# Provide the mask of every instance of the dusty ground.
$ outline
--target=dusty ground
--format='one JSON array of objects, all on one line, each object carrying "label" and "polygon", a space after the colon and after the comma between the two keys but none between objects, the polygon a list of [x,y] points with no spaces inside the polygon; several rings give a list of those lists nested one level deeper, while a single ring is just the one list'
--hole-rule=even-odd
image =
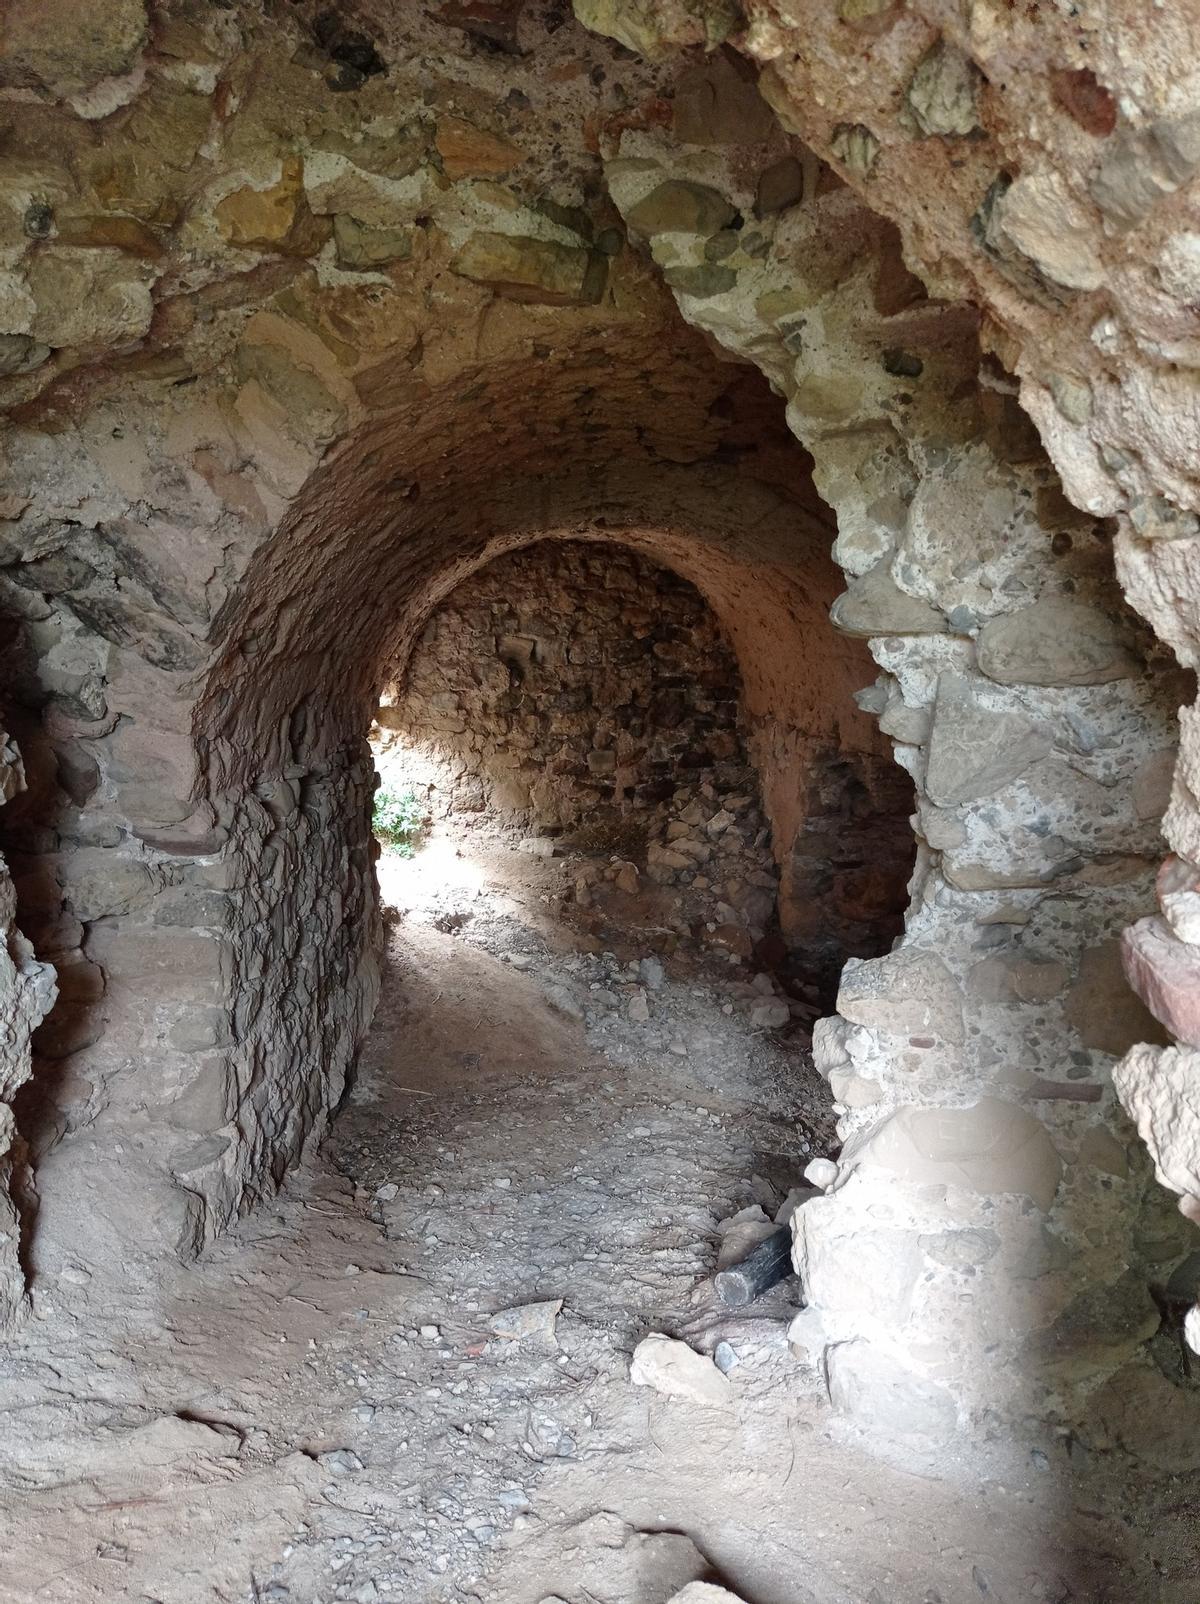
[{"label": "dusty ground", "polygon": [[[1063,1443],[1010,1444],[1006,1456],[928,1464],[870,1457],[831,1420],[816,1375],[789,1355],[785,1335],[795,1284],[764,1298],[750,1319],[718,1314],[708,1290],[720,1219],[748,1204],[774,1205],[831,1139],[826,1100],[795,1022],[780,1034],[750,1026],[754,987],[681,954],[643,967],[634,932],[607,958],[587,921],[564,924],[558,894],[575,867],[485,843],[461,856],[444,840],[411,865],[385,865],[385,890],[402,911],[391,932],[390,984],[353,1093],[318,1162],[196,1265],[140,1290],[81,1265],[36,1293],[36,1315],[0,1371],[0,1596],[7,1601],[354,1601],[660,1604],[693,1575],[723,1580],[750,1604],[1187,1603],[1200,1597],[1186,1534],[1189,1490],[1171,1481],[1122,1486],[1120,1468]],[[629,1353],[647,1331],[678,1333],[708,1352],[723,1337],[735,1352],[728,1406],[708,1410],[629,1383]],[[520,1338],[500,1310],[561,1299],[560,1311]]]}]

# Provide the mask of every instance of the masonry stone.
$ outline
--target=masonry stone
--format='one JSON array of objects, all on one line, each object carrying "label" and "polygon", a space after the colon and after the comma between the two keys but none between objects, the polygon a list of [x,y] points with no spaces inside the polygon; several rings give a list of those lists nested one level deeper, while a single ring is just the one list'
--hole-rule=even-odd
[{"label": "masonry stone", "polygon": [[1000,683],[1051,686],[1098,684],[1134,675],[1137,663],[1121,642],[1118,631],[1110,619],[1095,610],[1062,598],[1042,598],[1031,606],[988,621],[979,634],[977,645],[979,667],[986,676]]}]

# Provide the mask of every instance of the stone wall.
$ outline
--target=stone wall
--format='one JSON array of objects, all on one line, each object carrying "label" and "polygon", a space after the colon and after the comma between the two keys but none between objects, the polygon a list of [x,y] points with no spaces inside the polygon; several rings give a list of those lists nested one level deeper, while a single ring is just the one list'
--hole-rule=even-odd
[{"label": "stone wall", "polygon": [[[31,1072],[31,1036],[54,1001],[56,993],[54,969],[35,959],[32,945],[16,926],[16,892],[6,863],[0,857],[0,926],[4,935],[0,950],[0,1336],[10,1334],[26,1309],[26,1292],[21,1250],[21,1216],[31,1181],[25,1144],[16,1133],[12,1105],[15,1096]],[[9,735],[0,731],[0,802],[8,803],[24,789],[25,779],[20,755]]]},{"label": "stone wall", "polygon": [[[1138,1352],[1160,1323],[1153,1289],[1189,1247],[1184,1221],[1166,1230],[1111,1081],[1116,1058],[1157,1026],[1121,985],[1117,936],[1152,904],[1159,830],[1185,682],[1125,606],[1111,570],[1110,529],[1067,504],[1037,439],[1014,410],[1015,384],[979,356],[962,308],[928,302],[915,280],[880,272],[881,225],[845,187],[816,168],[780,207],[761,205],[764,167],[747,170],[744,144],[734,122],[718,143],[678,145],[660,131],[626,130],[610,146],[607,177],[633,235],[644,238],[686,316],[737,353],[755,359],[787,398],[789,421],[814,457],[816,481],[840,518],[835,554],[850,580],[831,612],[838,627],[867,638],[884,674],[864,697],[917,786],[918,865],[904,941],[892,955],[845,967],[836,1016],[817,1027],[817,1060],[837,1097],[844,1148],[826,1197],[798,1215],[796,1257],[811,1300],[794,1337],[822,1365],[836,1406],[880,1429],[947,1441],[965,1411],[1065,1412]],[[718,62],[708,71],[716,103],[737,75]]]},{"label": "stone wall", "polygon": [[373,996],[374,897],[364,866],[369,801],[362,741],[384,665],[402,656],[436,603],[483,561],[534,538],[586,534],[640,547],[704,590],[739,656],[752,739],[763,752],[792,750],[801,729],[863,764],[882,761],[869,725],[849,699],[870,674],[858,649],[829,649],[823,614],[835,591],[826,511],[766,389],[682,329],[669,297],[625,239],[603,187],[595,126],[655,98],[662,75],[579,31],[522,19],[518,52],[502,60],[471,29],[418,13],[359,19],[386,70],[351,71],[311,6],[286,15],[161,7],[150,27],[134,2],[118,43],[51,6],[10,34],[2,96],[20,108],[0,160],[6,495],[0,507],[0,589],[25,643],[11,683],[32,797],[7,832],[38,941],[70,977],[21,1117],[39,1156],[42,1260],[88,1229],[112,1234],[115,1262],[168,1245],[187,1251],[274,1185],[333,1109]]},{"label": "stone wall", "polygon": [[460,586],[435,613],[377,717],[382,728],[398,732],[406,762],[428,761],[434,812],[478,815],[542,829],[573,830],[586,822],[646,841],[655,826],[654,813],[688,772],[711,779],[716,763],[728,765],[724,791],[758,790],[747,765],[737,664],[696,587],[631,552],[585,544],[543,544],[498,560]]},{"label": "stone wall", "polygon": [[[719,37],[761,66],[760,87],[781,121],[904,235],[905,259],[939,300],[971,302],[981,313],[980,341],[1007,369],[1075,508],[1115,519],[1113,550],[1124,593],[1189,669],[1199,661],[1195,623],[1197,517],[1194,312],[1198,259],[1197,18],[1185,5],[1036,8],[1019,15],[982,0],[962,7],[945,0],[839,4],[797,14],[771,0],[646,8],[635,0],[575,0],[580,18],[656,61]],[[1199,790],[1192,780],[1200,723],[1185,709],[1180,754],[1163,830],[1173,853],[1162,879],[1161,918],[1141,925],[1126,943],[1128,978],[1180,1042],[1177,1047],[1139,1046],[1120,1065],[1115,1084],[1155,1157],[1158,1178],[1183,1198],[1184,1213],[1200,1213],[1200,1120],[1182,1088],[1196,1075],[1195,1035],[1175,999],[1200,976],[1197,948],[1173,898],[1197,876]]]},{"label": "stone wall", "polygon": [[[780,864],[788,876],[782,923],[793,954],[815,981],[831,983],[848,952],[866,956],[885,950],[899,930],[912,854],[907,823],[912,789],[881,755],[832,748],[821,736],[816,693],[785,746],[744,714],[739,668],[714,616],[694,586],[633,552],[608,545],[547,543],[498,560],[459,586],[435,613],[377,714],[383,735],[379,763],[389,784],[415,783],[434,811],[581,834],[582,844],[611,843],[658,883],[678,887],[681,925],[719,932],[719,941],[749,958],[775,923]],[[786,790],[800,826],[778,831],[774,854],[755,758],[771,778],[771,801]]]}]

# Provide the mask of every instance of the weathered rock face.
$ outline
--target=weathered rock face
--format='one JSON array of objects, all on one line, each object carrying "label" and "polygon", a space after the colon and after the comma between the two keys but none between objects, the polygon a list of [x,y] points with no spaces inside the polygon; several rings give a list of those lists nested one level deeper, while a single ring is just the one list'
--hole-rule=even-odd
[{"label": "weathered rock face", "polygon": [[[1194,612],[1198,508],[1194,309],[1200,282],[1196,179],[1200,163],[1196,101],[1197,17],[1186,5],[1108,7],[1103,16],[1081,8],[1013,17],[985,0],[957,7],[931,0],[895,5],[846,3],[802,15],[771,0],[746,0],[730,42],[762,67],[761,88],[781,119],[902,230],[906,259],[939,298],[969,300],[983,313],[982,341],[1020,381],[1020,395],[1075,506],[1116,518],[1116,562],[1127,596],[1190,668],[1198,661]],[[588,24],[625,37],[631,16],[642,20],[646,50],[658,59],[695,42],[694,22],[674,7],[657,8],[652,21],[633,1],[580,12]],[[1176,797],[1168,823],[1169,844],[1189,863],[1200,862],[1199,794],[1186,785],[1200,726],[1185,718]],[[1155,1059],[1129,1070],[1152,1082]],[[1170,1070],[1163,1059],[1163,1094],[1169,1099]]]},{"label": "weathered rock face", "polygon": [[[385,667],[404,659],[437,604],[486,561],[537,538],[584,537],[635,548],[702,591],[739,661],[748,742],[779,859],[781,913],[826,922],[813,874],[831,864],[844,919],[879,928],[868,824],[896,804],[860,692],[917,788],[918,855],[904,945],[853,971],[818,1051],[840,1106],[847,1152],[827,1196],[799,1212],[797,1255],[819,1305],[835,1401],[929,1438],[982,1410],[1068,1413],[1145,1339],[1145,1287],[1185,1255],[1187,1237],[1150,1206],[1145,1161],[1111,1089],[1116,1079],[1168,1185],[1197,1198],[1190,1047],[1154,1048],[1145,1009],[1114,1005],[1120,931],[1152,912],[1161,813],[1182,877],[1159,887],[1168,928],[1136,939],[1133,969],[1153,1007],[1182,1028],[1188,881],[1200,859],[1200,719],[1189,710],[1172,782],[1180,682],[1125,607],[1112,574],[1111,529],[1125,593],[1188,667],[1199,662],[1194,309],[1200,290],[1193,184],[1195,22],[1178,7],[1016,17],[935,0],[830,6],[580,3],[583,18],[647,59],[524,11],[497,25],[362,2],[353,50],[306,5],[275,19],[250,8],[140,7],[10,6],[0,91],[14,108],[0,157],[0,398],[11,416],[0,541],[5,613],[19,627],[8,675],[30,790],[4,812],[22,924],[65,981],[41,1039],[56,1071],[35,1079],[22,1118],[53,1190],[90,1160],[90,1217],[190,1248],[280,1182],[334,1106],[377,989],[366,729]],[[854,788],[860,804],[847,862],[833,850]],[[11,1043],[19,1080],[32,994]],[[867,691],[863,639],[883,672]],[[103,1170],[118,1131],[123,1169]]]}]

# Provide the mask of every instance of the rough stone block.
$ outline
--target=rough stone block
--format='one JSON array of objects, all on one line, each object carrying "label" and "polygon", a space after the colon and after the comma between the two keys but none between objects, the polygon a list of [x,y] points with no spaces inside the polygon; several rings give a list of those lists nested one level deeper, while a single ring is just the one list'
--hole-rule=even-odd
[{"label": "rough stone block", "polygon": [[1063,1165],[1045,1127],[1032,1115],[1011,1102],[985,1096],[971,1106],[958,1108],[906,1106],[850,1140],[843,1151],[842,1164],[869,1165],[884,1169],[908,1181],[960,1187],[982,1194],[1023,1193],[1045,1211],[1052,1207]]},{"label": "rough stone block", "polygon": [[852,580],[846,591],[834,601],[829,616],[835,628],[851,636],[868,637],[887,635],[924,635],[945,633],[947,628],[944,616],[927,601],[903,591],[892,578],[890,560],[886,558],[867,573]]},{"label": "rough stone block", "polygon": [[534,238],[487,232],[473,234],[455,255],[451,264],[453,271],[463,277],[488,286],[513,300],[552,305],[583,305],[597,301],[603,290],[603,273],[594,269],[593,254],[586,249]]},{"label": "rough stone block", "polygon": [[1107,219],[1122,231],[1135,227],[1161,197],[1175,192],[1192,176],[1200,162],[1200,116],[1190,114],[1177,118],[1160,118],[1141,127],[1129,125],[1119,130],[1107,148],[1104,157],[1090,184],[1091,194]]},{"label": "rough stone block", "polygon": [[288,156],[283,162],[279,180],[261,189],[248,186],[233,191],[216,204],[215,217],[228,242],[238,249],[270,252],[299,257],[313,255],[330,236],[333,226],[328,218],[314,215],[309,206],[304,185],[304,165],[301,156]]},{"label": "rough stone block", "polygon": [[85,958],[81,952],[57,957],[55,963],[58,993],[57,1003],[39,1028],[34,1039],[37,1052],[47,1058],[60,1059],[80,1050],[98,1039],[104,1030],[99,1007],[105,991],[104,975],[99,966]]},{"label": "rough stone block", "polygon": [[959,675],[947,672],[939,675],[933,722],[929,739],[925,787],[932,801],[940,807],[954,806],[1000,793],[1053,749],[1051,731],[1021,712],[990,709],[981,703],[970,681]]},{"label": "rough stone block", "polygon": [[946,1440],[957,1430],[957,1410],[952,1396],[944,1388],[911,1370],[890,1355],[861,1339],[832,1345],[826,1352],[826,1373],[831,1403],[838,1412],[848,1416],[864,1429],[895,1439],[921,1439],[935,1444]]},{"label": "rough stone block", "polygon": [[1022,950],[992,954],[973,965],[967,977],[967,990],[969,995],[982,1001],[997,1004],[1015,1001],[1034,1004],[1047,1002],[1062,993],[1068,985],[1069,972],[1062,962]]},{"label": "rough stone block", "polygon": [[1200,871],[1193,865],[1172,854],[1164,862],[1157,877],[1156,890],[1163,916],[1177,938],[1190,945],[1200,947]]},{"label": "rough stone block", "polygon": [[895,1035],[933,1036],[951,1044],[960,1044],[964,1037],[961,987],[941,958],[937,954],[905,946],[880,959],[847,961],[837,999],[838,1012],[848,1021]]},{"label": "rough stone block", "polygon": [[737,210],[721,193],[708,186],[689,180],[670,179],[658,185],[628,210],[625,221],[642,234],[681,233],[710,236],[729,226],[737,217]]},{"label": "rough stone block", "polygon": [[233,1067],[227,1054],[210,1051],[203,1056],[193,1056],[188,1060],[187,1077],[177,1092],[156,1110],[174,1128],[202,1136],[220,1130],[234,1117],[237,1104],[237,1086]]},{"label": "rough stone block", "polygon": [[686,1343],[656,1333],[643,1339],[635,1348],[630,1368],[630,1379],[636,1385],[650,1386],[667,1396],[677,1398],[706,1407],[727,1407],[731,1399],[730,1383],[710,1359],[688,1347]]},{"label": "rough stone block", "polygon": [[980,671],[998,683],[1055,687],[1100,684],[1132,676],[1138,669],[1137,661],[1124,646],[1113,620],[1097,610],[1063,598],[1051,597],[989,621],[981,631],[976,645]]},{"label": "rough stone block", "polygon": [[1165,1044],[1168,1039],[1162,1027],[1127,981],[1122,969],[1122,944],[1114,938],[1084,949],[1080,958],[1078,972],[1064,999],[1064,1014],[1085,1047],[1118,1056],[1126,1052],[1138,1042]]},{"label": "rough stone block", "polygon": [[76,248],[62,246],[40,252],[29,270],[29,286],[36,302],[36,312],[28,332],[36,339],[54,347],[80,347],[123,346],[138,340],[150,330],[154,307],[149,284],[154,275],[121,250]]},{"label": "rough stone block", "polygon": [[65,898],[76,916],[86,924],[106,916],[126,914],[143,907],[154,897],[157,879],[149,865],[121,854],[117,849],[80,848],[62,858],[59,870]]},{"label": "rough stone block", "polygon": [[524,160],[524,151],[508,140],[454,116],[443,116],[438,121],[435,144],[441,158],[446,176],[453,181],[466,177],[494,177],[507,173]]},{"label": "rough stone block", "polygon": [[1045,1332],[1039,1334],[1029,1345],[1028,1355],[1043,1371],[1058,1380],[1076,1382],[1108,1372],[1128,1362],[1159,1327],[1163,1317],[1148,1287],[1145,1272],[1128,1271],[1111,1284],[1090,1287],[1077,1296]]},{"label": "rough stone block", "polygon": [[86,949],[88,957],[100,964],[111,981],[123,983],[177,977],[184,988],[199,982],[217,982],[222,975],[225,943],[220,939],[187,931],[167,928],[152,931],[108,920],[93,924],[88,933]]},{"label": "rough stone block", "polygon": [[1126,1366],[1101,1389],[1092,1403],[1092,1416],[1098,1426],[1117,1444],[1138,1459],[1169,1475],[1186,1475],[1200,1470],[1200,1394],[1192,1388],[1176,1385],[1147,1363]]},{"label": "rough stone block", "polygon": [[1186,1198],[1200,1199],[1200,1053],[1189,1047],[1158,1048],[1144,1044],[1133,1047],[1113,1071],[1113,1083],[1122,1104],[1136,1123],[1139,1134],[1152,1154],[1160,1183]]},{"label": "rough stone block", "polygon": [[0,86],[45,87],[63,93],[85,89],[108,77],[124,74],[132,68],[148,34],[144,0],[105,0],[104,5],[83,7],[56,0],[8,0],[3,15],[3,58],[0,62]]},{"label": "rough stone block", "polygon": [[1182,1043],[1200,1048],[1200,949],[1178,940],[1164,919],[1151,917],[1139,921],[1123,933],[1121,943],[1124,970],[1130,984],[1157,1019]]}]

